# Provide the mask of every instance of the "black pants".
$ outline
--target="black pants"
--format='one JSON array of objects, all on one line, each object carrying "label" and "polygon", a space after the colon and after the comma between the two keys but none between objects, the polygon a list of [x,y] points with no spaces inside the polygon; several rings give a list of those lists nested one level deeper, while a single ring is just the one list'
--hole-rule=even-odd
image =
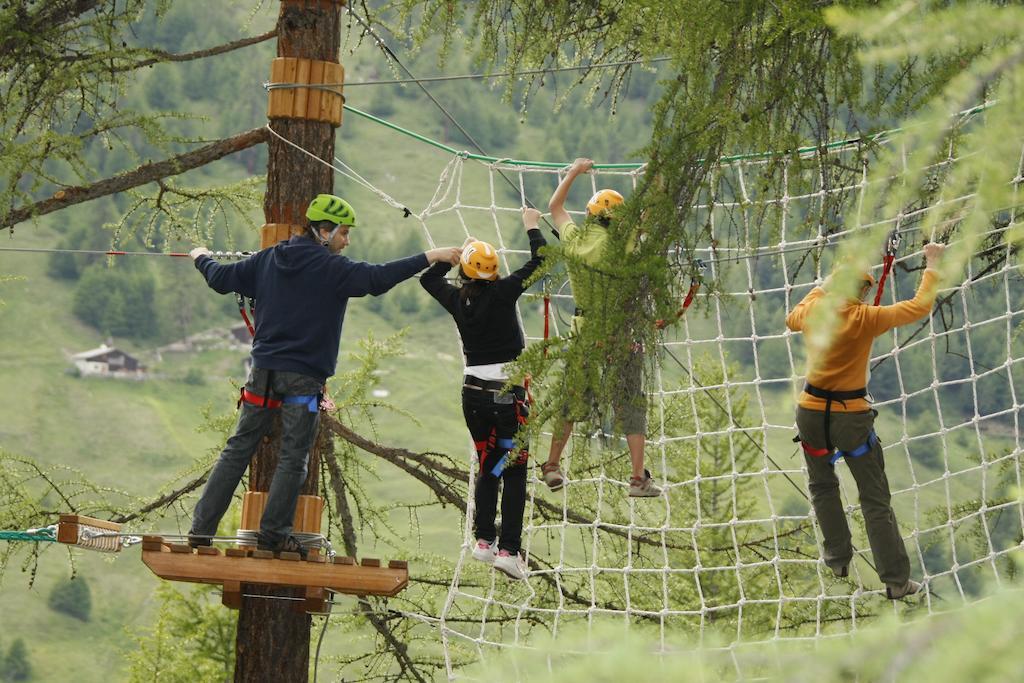
[{"label": "black pants", "polygon": [[480,465],[474,492],[475,507],[474,532],[477,538],[491,541],[498,536],[495,525],[499,488],[503,479],[504,487],[501,503],[501,532],[497,547],[513,554],[520,551],[526,496],[526,483],[528,450],[516,450],[514,440],[521,422],[526,423],[525,389],[514,387],[511,392],[502,394],[486,390],[463,387],[462,398],[464,417],[474,442]]}]

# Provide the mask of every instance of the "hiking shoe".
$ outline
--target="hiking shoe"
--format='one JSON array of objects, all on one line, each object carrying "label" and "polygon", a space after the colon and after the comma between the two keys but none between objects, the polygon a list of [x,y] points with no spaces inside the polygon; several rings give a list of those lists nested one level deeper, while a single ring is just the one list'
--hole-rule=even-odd
[{"label": "hiking shoe", "polygon": [[643,478],[631,477],[629,487],[629,497],[656,497],[662,494],[661,488],[654,484],[649,471],[645,469]]},{"label": "hiking shoe", "polygon": [[276,556],[283,552],[291,552],[298,553],[302,559],[306,559],[308,555],[308,549],[304,547],[296,537],[289,535],[284,541],[276,545],[271,545],[264,542],[261,536],[257,546],[259,550],[268,550],[274,552]]},{"label": "hiking shoe", "polygon": [[488,564],[494,563],[496,552],[496,547],[490,542],[478,538],[473,550],[472,555],[473,559]]},{"label": "hiking shoe", "polygon": [[507,550],[501,549],[493,560],[494,568],[515,580],[525,580],[528,573],[527,565],[520,553],[511,553]]},{"label": "hiking shoe", "polygon": [[212,546],[212,539],[201,535],[193,535],[193,531],[190,531],[188,537],[188,545],[194,549],[201,547],[207,547]]},{"label": "hiking shoe", "polygon": [[562,472],[558,463],[552,463],[546,462],[541,465],[542,477],[544,483],[548,486],[551,491],[558,491],[563,487],[565,480],[564,474]]},{"label": "hiking shoe", "polygon": [[913,580],[908,580],[903,586],[894,586],[888,585],[886,588],[886,594],[888,599],[895,600],[910,596],[919,592],[922,586],[920,583]]}]

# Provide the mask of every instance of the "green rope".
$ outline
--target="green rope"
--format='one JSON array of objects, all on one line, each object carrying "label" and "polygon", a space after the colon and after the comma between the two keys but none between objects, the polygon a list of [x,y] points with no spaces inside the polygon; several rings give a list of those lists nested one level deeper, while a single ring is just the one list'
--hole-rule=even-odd
[{"label": "green rope", "polygon": [[13,541],[44,542],[55,542],[57,541],[54,529],[45,528],[31,531],[0,531],[0,540]]},{"label": "green rope", "polygon": [[[454,155],[487,163],[501,163],[509,165],[559,169],[567,167],[567,163],[509,159],[470,153],[458,150],[442,143],[353,107],[345,104],[345,110]],[[823,147],[807,146],[783,154],[805,155],[814,153],[822,149],[829,151],[865,142],[879,142],[904,131],[904,128],[895,128],[864,137],[851,138],[827,143]],[[719,157],[719,163],[726,164],[742,161],[770,158],[781,154],[777,152],[759,152]],[[593,168],[600,170],[631,170],[644,166],[644,162],[629,162],[627,163],[594,164]],[[996,103],[988,102],[959,113],[957,117],[966,117],[982,111]]]},{"label": "green rope", "polygon": [[[379,124],[454,155],[488,163],[496,163],[500,162],[504,164],[558,169],[566,167],[565,163],[522,160],[494,157],[460,151],[442,143],[350,106],[343,105],[345,110],[368,119]],[[637,169],[645,164],[637,162],[593,165],[595,169]]]}]

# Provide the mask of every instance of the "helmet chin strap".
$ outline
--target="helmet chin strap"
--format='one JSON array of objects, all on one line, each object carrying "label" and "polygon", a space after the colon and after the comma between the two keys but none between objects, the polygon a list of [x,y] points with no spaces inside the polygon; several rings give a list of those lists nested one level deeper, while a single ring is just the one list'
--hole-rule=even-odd
[{"label": "helmet chin strap", "polygon": [[338,224],[325,239],[317,229],[310,225],[310,231],[314,233],[315,238],[323,247],[328,248],[330,243],[340,228],[341,224]]}]

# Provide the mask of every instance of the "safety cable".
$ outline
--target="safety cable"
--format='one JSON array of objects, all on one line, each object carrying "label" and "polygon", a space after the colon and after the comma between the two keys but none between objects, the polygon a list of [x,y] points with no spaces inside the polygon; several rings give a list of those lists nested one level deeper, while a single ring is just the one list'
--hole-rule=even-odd
[{"label": "safety cable", "polygon": [[[437,99],[425,86],[401,61],[396,54],[373,29],[370,25],[349,6],[346,11],[364,28],[368,35],[374,39],[376,44],[387,57],[392,60],[412,79],[428,98],[477,150],[482,156],[487,154],[478,142],[473,137]],[[497,173],[511,186],[516,193],[520,193],[520,189],[500,169],[496,169]],[[542,217],[544,221],[556,238],[561,239],[558,231],[547,219]],[[521,201],[532,208],[536,208],[533,204],[525,195],[521,193]]]}]

